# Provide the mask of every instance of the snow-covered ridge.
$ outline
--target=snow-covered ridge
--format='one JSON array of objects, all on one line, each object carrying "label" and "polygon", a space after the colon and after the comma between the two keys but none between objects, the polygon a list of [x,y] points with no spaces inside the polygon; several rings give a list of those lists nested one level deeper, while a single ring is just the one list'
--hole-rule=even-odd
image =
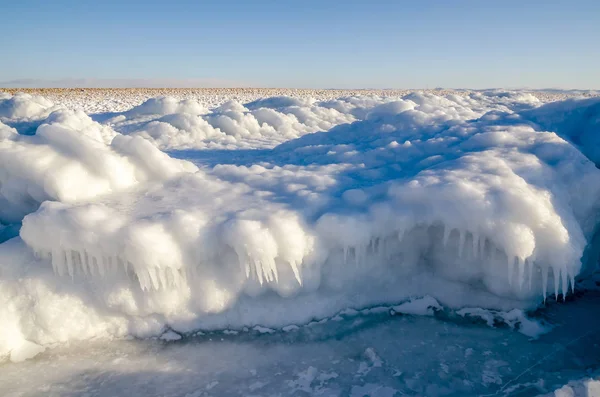
[{"label": "snow-covered ridge", "polygon": [[0,197],[4,205],[0,215],[4,224],[22,221],[21,236],[0,245],[0,318],[6,326],[0,332],[0,355],[29,342],[42,345],[92,337],[129,334],[144,336],[158,334],[167,326],[180,333],[198,329],[233,329],[258,325],[275,328],[326,318],[348,307],[360,308],[429,295],[448,308],[480,307],[505,311],[535,307],[550,293],[567,294],[582,269],[581,258],[597,227],[600,175],[588,151],[587,136],[597,133],[598,98],[545,104],[529,93],[488,92],[452,94],[410,93],[401,97],[360,96],[331,99],[280,97],[264,98],[242,103],[233,100],[211,108],[191,99],[159,97],[127,110],[91,116],[27,95],[0,98]]}]

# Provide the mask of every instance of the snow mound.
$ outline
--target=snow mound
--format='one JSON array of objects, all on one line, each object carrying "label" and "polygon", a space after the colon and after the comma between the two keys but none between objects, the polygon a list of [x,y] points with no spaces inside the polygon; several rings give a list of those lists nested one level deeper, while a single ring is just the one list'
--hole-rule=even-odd
[{"label": "snow mound", "polygon": [[564,101],[548,104],[532,110],[525,112],[524,116],[530,119],[544,129],[551,129],[564,138],[574,144],[592,161],[597,165],[600,165],[600,98],[593,98],[589,99],[571,99]]},{"label": "snow mound", "polygon": [[[148,140],[161,149],[225,149],[248,148],[271,148],[277,144],[311,132],[327,130],[337,125],[351,122],[357,120],[353,115],[341,112],[331,107],[321,106],[318,102],[287,97],[280,97],[261,100],[244,105],[234,100],[227,101],[218,107],[206,112],[182,110],[177,110],[177,106],[182,107],[175,98],[160,98],[160,106],[153,100],[149,100],[140,106],[111,119],[112,126],[121,133],[140,136]],[[172,104],[167,107],[164,103]],[[159,117],[147,116],[152,114]]]},{"label": "snow mound", "polygon": [[[109,335],[161,335],[167,329],[179,335],[197,329],[279,328],[327,317],[349,307],[359,308],[401,302],[398,312],[430,314],[441,305],[452,308],[477,307],[513,313],[504,320],[525,325],[517,309],[535,308],[550,292],[564,295],[574,288],[574,277],[582,271],[581,257],[596,228],[599,211],[600,171],[575,147],[556,134],[561,124],[536,124],[531,115],[541,103],[534,97],[504,93],[479,93],[464,97],[412,93],[403,98],[292,102],[278,98],[245,106],[232,100],[205,114],[180,109],[165,97],[108,121],[117,131],[94,122],[81,113],[64,111],[50,115],[33,136],[18,135],[16,130],[0,125],[0,195],[6,204],[3,218],[24,219],[19,238],[0,244],[0,300],[0,315],[7,325],[3,332],[11,338],[4,351],[27,341],[44,346],[49,343]],[[227,140],[235,148],[276,146],[270,150],[251,151],[238,159],[233,151],[219,155],[198,149],[191,156],[212,155],[216,164],[199,169],[184,161],[176,160],[155,148],[185,145],[220,148]],[[67,330],[64,317],[74,322]]]},{"label": "snow mound", "polygon": [[185,99],[179,100],[175,98],[166,96],[160,96],[162,97],[151,98],[139,105],[126,112],[127,116],[158,115],[163,115],[177,113],[181,113],[197,115],[206,112],[206,109],[196,101],[189,99]]},{"label": "snow mound", "polygon": [[179,172],[195,171],[196,167],[187,162],[173,159],[158,150],[148,142],[138,137],[129,137],[118,134],[108,127],[96,123],[81,111],[59,110],[49,115],[37,129],[34,136],[19,135],[17,130],[0,123],[0,222],[18,222],[25,214],[35,211],[42,201],[51,200],[65,202],[74,202],[91,199],[100,195],[126,189],[140,182],[165,179]]},{"label": "snow mound", "polygon": [[195,102],[188,100],[179,101],[170,97],[154,98],[135,108],[111,119],[111,125],[118,131],[124,134],[141,136],[163,150],[198,149],[272,148],[278,144],[310,133],[329,130],[336,126],[360,120],[373,119],[381,115],[391,115],[400,113],[412,106],[419,106],[423,112],[430,113],[444,107],[444,113],[461,120],[478,117],[491,110],[510,112],[513,107],[529,108],[540,104],[539,99],[529,94],[501,93],[497,95],[476,93],[466,97],[451,95],[446,98],[430,94],[411,93],[403,98],[359,97],[340,98],[335,100],[323,101],[307,98],[297,98],[282,96],[261,99],[243,104],[232,99],[209,111],[195,107]]},{"label": "snow mound", "polygon": [[0,121],[15,120],[25,120],[45,118],[55,106],[52,102],[41,96],[34,96],[22,93],[12,96],[0,93]]}]

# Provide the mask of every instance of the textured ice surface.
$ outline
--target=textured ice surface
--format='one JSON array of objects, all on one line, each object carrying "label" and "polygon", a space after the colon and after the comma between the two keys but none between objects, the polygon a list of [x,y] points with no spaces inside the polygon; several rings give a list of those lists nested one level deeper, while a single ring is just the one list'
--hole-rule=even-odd
[{"label": "textured ice surface", "polygon": [[333,321],[314,323],[287,331],[261,334],[257,330],[234,334],[230,331],[205,332],[175,341],[151,340],[75,342],[48,350],[33,360],[0,366],[0,395],[8,397],[25,396],[76,396],[87,395],[105,397],[120,395],[177,397],[186,396],[327,396],[344,397],[353,395],[364,396],[534,396],[547,393],[553,397],[556,389],[575,394],[556,394],[556,396],[598,396],[598,372],[592,370],[600,365],[600,323],[597,317],[599,299],[587,296],[577,301],[550,305],[545,312],[546,317],[561,325],[535,341],[508,328],[479,325],[464,320],[452,321],[423,316],[395,315],[380,311],[346,314]]},{"label": "textured ice surface", "polygon": [[[334,316],[344,309],[394,304],[399,312],[431,314],[431,308],[479,308],[505,311],[507,324],[518,321],[533,335],[540,332],[512,310],[536,308],[549,294],[564,296],[574,288],[574,279],[582,270],[581,258],[597,227],[600,173],[582,143],[572,144],[573,126],[581,125],[593,132],[597,108],[592,100],[544,105],[532,94],[492,92],[442,96],[414,92],[402,97],[355,97],[324,100],[276,97],[241,103],[232,100],[212,109],[188,99],[155,98],[124,112],[90,116],[78,110],[56,109],[44,116],[43,100],[24,96],[0,98],[0,109],[6,109],[0,125],[0,221],[5,224],[22,223],[20,237],[0,244],[0,354],[7,355],[29,342],[41,346],[96,337],[161,335],[168,328],[174,336],[202,330],[254,328],[276,330]],[[415,299],[427,296],[436,306]]]}]

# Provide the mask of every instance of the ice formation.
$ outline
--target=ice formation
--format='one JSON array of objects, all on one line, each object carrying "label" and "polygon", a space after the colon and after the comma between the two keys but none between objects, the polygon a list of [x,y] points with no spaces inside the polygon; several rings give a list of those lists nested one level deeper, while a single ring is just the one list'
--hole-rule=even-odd
[{"label": "ice formation", "polygon": [[16,222],[26,214],[36,210],[39,204],[47,200],[62,202],[73,202],[91,199],[100,195],[129,188],[139,182],[161,180],[182,172],[192,172],[198,169],[190,163],[173,159],[158,150],[148,142],[138,137],[130,137],[117,134],[110,128],[94,122],[83,111],[57,110],[47,117],[32,136],[20,135],[16,129],[0,123],[0,222]]},{"label": "ice formation", "polygon": [[[409,312],[418,310],[405,301],[421,296],[451,308],[475,307],[504,310],[536,307],[548,294],[568,294],[582,268],[581,258],[597,227],[600,175],[588,146],[593,139],[573,139],[580,126],[590,137],[596,129],[599,111],[593,100],[543,104],[530,94],[493,92],[441,96],[413,93],[400,98],[355,97],[324,101],[275,97],[244,104],[231,101],[209,110],[190,100],[156,98],[126,112],[91,117],[80,111],[53,109],[30,136],[19,134],[19,114],[7,112],[0,127],[0,220],[4,225],[23,221],[19,237],[0,244],[0,318],[5,326],[0,331],[0,355],[17,352],[19,346],[40,345],[92,337],[159,334],[167,327],[180,334],[201,328],[283,327],[333,315],[343,309],[391,303]],[[4,103],[15,98],[2,97],[0,109],[14,109]]]},{"label": "ice formation", "polygon": [[150,141],[162,149],[225,149],[269,147],[310,132],[327,130],[336,125],[354,121],[355,117],[350,113],[343,113],[335,109],[335,103],[315,104],[310,101],[300,101],[293,98],[270,98],[249,103],[248,108],[234,100],[227,101],[209,112],[193,101],[161,97],[150,99],[128,111],[111,117],[108,121],[116,130],[125,134],[140,136]]},{"label": "ice formation", "polygon": [[9,119],[10,120],[32,120],[47,117],[54,107],[55,107],[53,103],[44,97],[21,93],[13,96],[6,94],[0,92],[0,121]]}]

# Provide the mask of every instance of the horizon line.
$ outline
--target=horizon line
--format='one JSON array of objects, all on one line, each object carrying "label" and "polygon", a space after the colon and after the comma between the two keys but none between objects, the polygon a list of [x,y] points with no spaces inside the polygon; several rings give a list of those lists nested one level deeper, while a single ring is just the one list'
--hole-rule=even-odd
[{"label": "horizon line", "polygon": [[410,88],[386,87],[387,88],[365,87],[344,88],[338,87],[330,87],[326,88],[318,87],[282,87],[236,86],[206,86],[202,87],[196,86],[132,86],[128,87],[120,86],[108,86],[104,87],[90,86],[75,86],[71,87],[57,86],[22,87],[14,86],[6,86],[0,83],[0,90],[88,90],[138,90],[142,89],[149,90],[171,90],[175,89],[188,90],[196,89],[199,90],[213,90],[217,89],[224,90],[322,90],[337,90],[341,91],[362,90],[382,91],[403,90],[413,91],[420,90],[438,91],[443,90],[466,91],[514,90],[529,91],[594,91],[600,91],[600,88],[555,88],[551,87],[541,88],[519,87],[499,87],[477,88],[459,87],[461,88],[445,87],[438,87],[430,88],[426,87]]}]

